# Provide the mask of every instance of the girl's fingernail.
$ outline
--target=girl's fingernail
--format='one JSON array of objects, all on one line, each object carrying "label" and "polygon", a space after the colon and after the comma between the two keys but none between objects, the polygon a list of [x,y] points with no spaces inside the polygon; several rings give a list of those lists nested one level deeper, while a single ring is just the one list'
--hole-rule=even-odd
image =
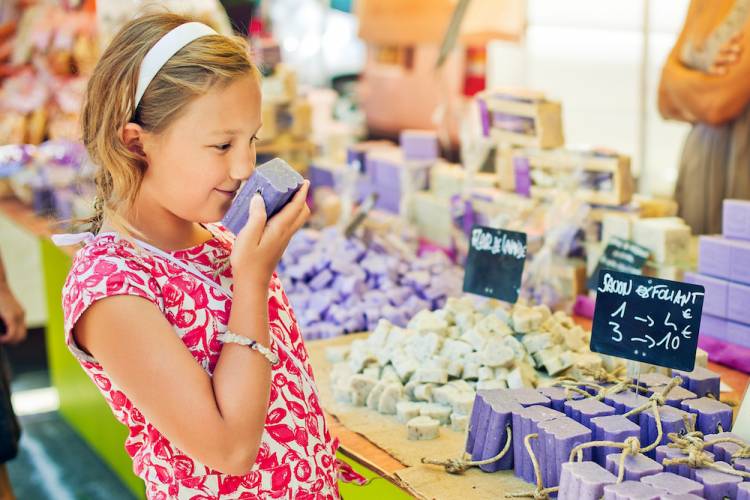
[{"label": "girl's fingernail", "polygon": [[250,207],[253,211],[254,210],[260,209],[264,204],[264,200],[260,194],[257,193],[251,198]]}]

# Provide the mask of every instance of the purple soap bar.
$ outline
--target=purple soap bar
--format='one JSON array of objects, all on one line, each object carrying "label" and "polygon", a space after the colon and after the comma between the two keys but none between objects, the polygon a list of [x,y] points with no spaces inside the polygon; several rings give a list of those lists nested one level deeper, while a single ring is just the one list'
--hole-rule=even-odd
[{"label": "purple soap bar", "polygon": [[599,500],[604,493],[605,486],[616,483],[617,478],[599,465],[593,462],[567,462],[562,464],[560,480],[560,488],[558,493],[559,499],[592,500]]},{"label": "purple soap bar", "polygon": [[520,388],[516,389],[508,390],[508,395],[520,405],[526,407],[537,405],[541,406],[550,407],[551,403],[550,399],[543,395],[535,389],[529,388]]},{"label": "purple soap bar", "polygon": [[[666,445],[661,445],[656,448],[655,455],[656,462],[663,464],[665,459],[683,458],[687,456],[679,449],[670,447]],[[694,478],[695,469],[691,469],[688,465],[682,464],[672,464],[668,465],[664,465],[665,472],[670,472],[683,477]],[[706,451],[705,452],[711,459],[715,458],[713,453]]]},{"label": "purple soap bar", "polygon": [[665,472],[642,478],[641,482],[661,490],[666,494],[679,495],[693,494],[702,497],[704,492],[704,488],[702,484],[688,478],[682,477],[672,473]]},{"label": "purple soap bar", "polygon": [[[684,417],[689,415],[688,413],[670,406],[664,406],[659,408],[659,413],[663,431],[661,440],[659,442],[660,446],[669,442],[668,434],[673,432],[679,433],[685,429]],[[644,447],[650,445],[657,440],[658,434],[655,417],[652,410],[648,410],[641,413],[640,423],[642,431],[641,434],[642,438],[641,442]],[[655,451],[652,450],[646,454],[651,458],[655,458]]]},{"label": "purple soap bar", "polygon": [[[539,423],[560,418],[565,418],[564,414],[558,411],[542,406],[531,406],[514,412],[512,417],[513,423],[513,435],[518,437],[513,439],[513,459],[515,475],[530,483],[535,482],[535,474],[531,460],[525,446],[523,438],[527,435],[539,432]],[[539,439],[531,440],[531,445],[536,457],[540,457],[541,453],[541,444]]]},{"label": "purple soap bar", "polygon": [[[666,404],[675,408],[681,408],[681,405],[684,400],[695,399],[698,397],[695,393],[683,387],[677,386],[670,390],[665,399]],[[657,386],[650,388],[648,394],[651,395],[655,392],[659,392],[663,391],[664,387]]]},{"label": "purple soap bar", "polygon": [[743,441],[741,437],[731,432],[723,432],[721,433],[705,435],[704,439],[706,443],[705,450],[713,452],[717,461],[732,463],[732,455],[741,449],[741,447],[734,443],[725,442],[712,445],[708,443],[717,439],[730,438]]},{"label": "purple soap bar", "polygon": [[750,201],[734,199],[727,199],[723,201],[722,228],[722,234],[727,238],[750,240]]},{"label": "purple soap bar", "polygon": [[329,187],[333,188],[335,185],[335,178],[333,170],[322,165],[317,165],[314,163],[309,165],[309,176],[311,188],[316,189],[322,187]]},{"label": "purple soap bar", "polygon": [[737,490],[737,500],[750,500],[750,482],[745,482],[738,485]]},{"label": "purple soap bar", "polygon": [[656,371],[651,373],[645,374],[636,379],[633,379],[633,383],[637,383],[641,386],[651,387],[656,386],[661,386],[666,385],[670,383],[672,378]]},{"label": "purple soap bar", "polygon": [[[560,412],[564,412],[564,403],[568,400],[565,387],[546,387],[537,389],[538,392],[549,399],[550,399],[552,408]],[[583,397],[580,393],[571,392],[570,396],[572,400],[577,400]]]},{"label": "purple soap bar", "polygon": [[591,419],[595,417],[606,416],[615,414],[615,409],[612,407],[592,398],[587,398],[582,400],[572,401],[566,401],[564,405],[565,414],[573,419],[591,429]]},{"label": "purple soap bar", "polygon": [[302,185],[304,180],[302,176],[284,161],[278,158],[274,159],[256,168],[255,171],[238,193],[223,220],[224,227],[237,234],[247,222],[249,213],[249,207],[252,196],[256,193],[260,193],[264,201],[268,219],[278,212],[291,198]]},{"label": "purple soap bar", "polygon": [[691,372],[687,372],[675,370],[673,374],[682,378],[682,387],[683,387],[696,394],[697,398],[711,395],[718,399],[720,396],[720,376],[714,372],[702,367],[697,367]]},{"label": "purple soap bar", "polygon": [[[636,455],[628,455],[625,459],[623,466],[624,470],[624,480],[629,481],[637,481],[644,477],[664,472],[664,468],[661,464],[642,454]],[[606,469],[618,477],[621,457],[621,453],[614,453],[607,456],[606,461]]]},{"label": "purple soap bar", "polygon": [[720,317],[727,317],[729,298],[729,282],[724,280],[705,275],[689,272],[684,273],[684,282],[705,286],[705,293],[703,307],[703,313],[714,315]]},{"label": "purple soap bar", "polygon": [[750,286],[736,283],[729,283],[728,288],[728,299],[726,315],[716,315],[720,317],[725,317],[730,320],[746,324],[750,323]]},{"label": "purple soap bar", "polygon": [[729,431],[731,430],[733,414],[731,407],[719,401],[709,398],[704,398],[682,401],[682,409],[697,415],[696,430],[705,434]]},{"label": "purple soap bar", "polygon": [[436,160],[438,156],[438,139],[436,131],[422,130],[403,130],[400,135],[400,145],[406,160]]},{"label": "purple soap bar", "polygon": [[[539,437],[541,445],[540,469],[542,469],[543,483],[546,487],[559,486],[561,465],[569,460],[571,451],[580,444],[591,441],[592,435],[590,430],[576,421],[566,417],[539,423]],[[582,453],[584,461],[591,461],[591,449],[584,449]]]},{"label": "purple soap bar", "polygon": [[[596,441],[605,441],[624,442],[627,438],[632,437],[640,439],[640,427],[627,418],[622,415],[610,415],[608,416],[595,417],[591,419],[592,438]],[[606,466],[606,457],[611,454],[619,452],[620,448],[612,447],[595,447],[593,450],[593,460],[601,466]]]},{"label": "purple soap bar", "polygon": [[745,324],[732,321],[727,321],[727,327],[725,340],[733,344],[743,347],[750,348],[750,325]]},{"label": "purple soap bar", "polygon": [[[698,469],[694,471],[694,480],[704,485],[704,498],[711,500],[722,500],[726,497],[733,499],[737,497],[737,489],[739,484],[743,482],[743,478],[734,475],[710,469]],[[723,463],[727,468],[731,468],[730,464]],[[721,465],[721,462],[716,463]]]},{"label": "purple soap bar", "polygon": [[725,319],[705,314],[701,317],[700,336],[706,336],[722,340],[726,340],[728,337],[729,322]]},{"label": "purple soap bar", "polygon": [[725,279],[730,279],[731,275],[730,267],[731,259],[731,247],[726,239],[716,236],[700,236],[699,241],[699,255],[698,270],[703,274]]},{"label": "purple soap bar", "polygon": [[[507,434],[506,426],[512,423],[512,412],[521,409],[520,405],[510,398],[505,390],[478,391],[470,423],[470,435],[473,429],[476,430],[470,438],[472,442],[471,454],[473,460],[483,460],[496,456],[505,444]],[[497,462],[504,471],[513,467],[513,453],[508,453],[504,458]],[[497,446],[497,451],[493,454],[485,456],[485,452],[489,453]],[[475,412],[478,407],[480,412]]]},{"label": "purple soap bar", "polygon": [[611,484],[604,487],[604,500],[660,500],[661,490],[648,485],[631,480],[627,480],[618,484]]},{"label": "purple soap bar", "polygon": [[[642,406],[650,400],[646,397],[631,391],[623,391],[623,392],[611,395],[605,397],[604,402],[615,409],[615,411],[618,415],[622,415]],[[640,420],[640,416],[638,413],[627,418],[637,424]]]},{"label": "purple soap bar", "polygon": [[734,464],[733,464],[735,468],[741,471],[748,472],[750,472],[750,458],[745,458],[747,459],[738,459],[734,460]]}]

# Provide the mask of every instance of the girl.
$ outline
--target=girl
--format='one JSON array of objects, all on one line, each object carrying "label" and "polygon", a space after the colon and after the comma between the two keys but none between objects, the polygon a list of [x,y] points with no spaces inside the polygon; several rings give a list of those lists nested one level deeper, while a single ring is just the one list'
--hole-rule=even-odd
[{"label": "girl", "polygon": [[84,247],[77,253],[63,291],[66,337],[70,349],[103,394],[117,419],[130,429],[125,445],[150,499],[338,498],[336,448],[324,418],[305,348],[294,316],[274,270],[291,236],[307,220],[307,183],[284,209],[267,223],[261,197],[252,200],[248,225],[235,237],[220,225],[209,223],[222,219],[240,185],[254,171],[256,135],[261,126],[259,78],[242,40],[216,34],[211,28],[176,15],[160,14],[134,19],[119,32],[101,58],[88,85],[82,117],[84,143],[97,166],[98,210]]}]

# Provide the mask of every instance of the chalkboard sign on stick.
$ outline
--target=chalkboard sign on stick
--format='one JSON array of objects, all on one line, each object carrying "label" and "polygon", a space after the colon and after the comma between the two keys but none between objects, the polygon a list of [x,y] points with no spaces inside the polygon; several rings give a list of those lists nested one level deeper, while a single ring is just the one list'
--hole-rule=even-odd
[{"label": "chalkboard sign on stick", "polygon": [[705,290],[703,286],[653,278],[602,269],[599,276],[590,347],[592,351],[623,358],[691,372],[694,367]]},{"label": "chalkboard sign on stick", "polygon": [[469,250],[465,266],[464,292],[475,294],[515,303],[519,295],[523,270],[527,249],[527,235],[523,233],[492,228],[477,225],[472,228],[469,244]]},{"label": "chalkboard sign on stick", "polygon": [[598,283],[598,277],[601,269],[607,269],[634,274],[641,274],[650,253],[648,249],[630,241],[617,237],[612,237],[608,242],[604,252],[600,258],[595,269],[589,278],[587,285],[588,289],[595,289]]}]

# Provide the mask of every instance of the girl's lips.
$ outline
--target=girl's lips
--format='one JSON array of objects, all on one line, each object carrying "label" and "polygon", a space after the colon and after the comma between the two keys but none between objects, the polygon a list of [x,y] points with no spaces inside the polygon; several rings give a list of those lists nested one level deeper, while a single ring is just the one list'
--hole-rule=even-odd
[{"label": "girl's lips", "polygon": [[234,197],[235,193],[236,195],[237,190],[227,191],[216,188],[215,190],[220,193],[230,197]]}]

